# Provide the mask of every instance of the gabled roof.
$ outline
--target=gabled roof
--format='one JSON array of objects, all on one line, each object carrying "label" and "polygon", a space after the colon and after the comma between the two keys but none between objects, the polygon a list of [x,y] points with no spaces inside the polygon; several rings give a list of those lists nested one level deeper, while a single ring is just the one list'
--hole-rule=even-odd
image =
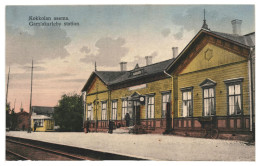
[{"label": "gabled roof", "polygon": [[54,107],[50,107],[40,106],[32,106],[32,112],[37,114],[38,115],[50,115],[54,113]]},{"label": "gabled roof", "polygon": [[144,77],[160,73],[163,73],[164,71],[168,66],[170,64],[174,61],[174,58],[168,60],[156,63],[142,67],[139,67],[138,70],[142,70],[143,72],[142,74],[136,75],[134,75],[130,74],[134,72],[134,70],[128,71],[121,76],[116,79],[112,80],[109,85],[115,84],[128,81],[133,80]]},{"label": "gabled roof", "polygon": [[126,73],[126,71],[120,72],[122,71],[95,71],[95,72],[103,82],[107,85],[111,84],[111,82],[112,82],[116,79],[120,77]]},{"label": "gabled roof", "polygon": [[[98,78],[107,86],[109,86],[117,84],[124,82],[131,81],[142,78],[148,76],[160,73],[163,73],[164,71],[168,66],[170,64],[174,61],[174,58],[167,60],[142,67],[139,67],[129,71],[94,71],[91,75],[86,83],[83,88],[82,91],[86,91],[87,89],[91,84],[96,75]],[[140,71],[142,71],[142,73],[137,75],[133,75],[133,72],[137,70]]]},{"label": "gabled roof", "polygon": [[254,32],[244,35],[240,36],[240,35],[229,34],[220,32],[212,31],[208,29],[204,29],[202,28],[193,38],[182,51],[177,57],[176,60],[169,65],[166,70],[169,72],[170,72],[172,68],[177,66],[178,62],[180,62],[180,60],[184,58],[186,51],[189,50],[190,46],[200,37],[205,34],[207,34],[223,39],[231,42],[238,45],[249,49],[250,47],[254,47],[255,45],[254,37],[255,33]]},{"label": "gabled roof", "polygon": [[255,46],[255,40],[254,42],[250,36],[255,34],[253,33],[255,32],[245,35],[241,36],[232,34],[223,33],[221,32],[211,31],[211,33],[215,34],[224,38],[231,40],[240,44],[242,44],[246,46],[251,46],[249,47]]},{"label": "gabled roof", "polygon": [[92,73],[84,86],[82,90],[82,92],[87,90],[87,89],[91,84],[95,77],[98,77],[107,87],[111,81],[118,78],[119,77],[125,73],[127,71],[96,71],[92,72]]}]

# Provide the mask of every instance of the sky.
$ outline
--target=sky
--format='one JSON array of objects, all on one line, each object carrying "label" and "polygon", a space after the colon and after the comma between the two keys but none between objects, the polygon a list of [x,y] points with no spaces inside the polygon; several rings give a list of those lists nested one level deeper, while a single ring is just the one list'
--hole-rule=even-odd
[{"label": "sky", "polygon": [[[33,84],[33,91],[32,106],[56,106],[59,100],[63,94],[71,94],[75,93],[80,94],[81,90],[91,74],[94,70],[94,63],[97,62],[97,70],[104,71],[120,71],[119,63],[123,61],[127,62],[127,70],[132,70],[137,63],[141,66],[145,66],[145,56],[152,56],[154,63],[172,58],[172,47],[178,47],[180,52],[196,34],[200,30],[203,23],[203,9],[206,9],[206,20],[210,30],[228,33],[232,33],[231,19],[239,19],[243,21],[241,28],[242,34],[246,34],[255,31],[255,14],[254,5],[96,5],[83,6],[6,6],[6,16],[5,79],[5,84],[7,84],[8,71],[10,66],[10,74],[8,94],[8,101],[17,113],[21,106],[28,112],[30,100],[31,71],[32,59],[34,63]],[[55,22],[61,23],[61,26],[39,26],[34,23],[45,23]],[[52,20],[29,20],[34,17],[50,17]],[[54,17],[67,17],[68,20],[54,20]],[[64,23],[71,23],[73,26],[65,26]]]}]

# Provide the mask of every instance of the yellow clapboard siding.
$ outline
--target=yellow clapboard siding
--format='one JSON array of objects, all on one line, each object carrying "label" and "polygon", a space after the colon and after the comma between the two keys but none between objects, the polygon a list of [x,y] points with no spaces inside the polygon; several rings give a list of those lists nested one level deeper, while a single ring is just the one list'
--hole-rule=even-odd
[{"label": "yellow clapboard siding", "polygon": [[[118,117],[120,117],[119,121],[120,120],[121,120],[122,107],[122,103],[121,99],[126,97],[130,96],[136,92],[140,94],[141,95],[145,95],[153,93],[155,93],[155,118],[161,118],[161,112],[162,106],[161,102],[162,98],[161,92],[171,90],[171,79],[169,78],[165,79],[163,79],[161,80],[148,83],[146,88],[134,90],[129,90],[129,88],[124,88],[112,91],[111,95],[111,99],[118,99]],[[140,113],[141,119],[146,119],[146,113],[145,115],[146,108],[145,106],[141,106],[140,110],[141,112]]]},{"label": "yellow clapboard siding", "polygon": [[244,60],[246,60],[246,58],[235,54],[215,45],[208,43],[196,56],[192,61],[192,62],[188,64],[184,70],[183,69],[182,74],[200,70],[214,67],[241,61]]},{"label": "yellow clapboard siding", "polygon": [[[108,106],[108,92],[105,92],[101,93],[95,94],[88,96],[87,95],[86,102],[87,104],[91,104],[92,102],[93,106],[93,112],[94,110],[93,115],[95,121],[96,119],[96,108],[95,108],[93,103],[96,98],[97,98],[99,102],[97,106],[97,111],[98,109],[97,114],[98,120],[101,120],[101,102],[103,101],[107,101],[107,108]],[[87,118],[87,113],[86,115],[86,120]]]},{"label": "yellow clapboard siding", "polygon": [[88,94],[95,93],[98,91],[101,92],[99,91],[104,91],[108,90],[105,84],[97,77],[95,77],[88,91]]},{"label": "yellow clapboard siding", "polygon": [[[161,112],[162,106],[161,102],[162,98],[161,92],[163,91],[167,91],[171,90],[171,78],[166,78],[168,79],[164,79],[152,82],[146,84],[146,88],[134,90],[129,90],[129,88],[123,88],[111,91],[111,98],[109,101],[109,92],[97,93],[99,101],[106,100],[108,101],[107,106],[108,108],[107,113],[111,115],[111,101],[113,100],[117,100],[118,102],[117,117],[118,121],[122,119],[122,98],[125,98],[130,96],[136,92],[140,94],[141,95],[145,95],[153,93],[155,93],[155,118],[161,118]],[[86,103],[88,104],[93,103],[96,98],[96,94],[91,95],[87,96]],[[145,106],[141,106],[140,114],[141,118],[142,119],[146,119],[146,113],[145,115],[146,108]],[[102,119],[101,118],[101,103],[99,102],[97,115],[98,113],[98,120]],[[94,118],[96,121],[96,114],[94,110]],[[108,118],[110,117],[108,114]]]},{"label": "yellow clapboard siding", "polygon": [[182,107],[182,94],[179,88],[189,87],[194,86],[193,93],[193,116],[195,117],[202,116],[202,112],[203,108],[202,107],[203,103],[202,98],[202,89],[199,85],[206,79],[209,78],[217,83],[215,91],[216,97],[216,116],[227,116],[227,93],[226,84],[222,81],[229,79],[242,77],[244,79],[242,83],[243,95],[243,107],[244,115],[249,115],[249,98],[248,75],[248,63],[245,61],[243,62],[230,65],[220,67],[187,74],[183,74],[179,75],[178,80],[179,89],[178,98],[178,109],[179,115],[181,115]]}]

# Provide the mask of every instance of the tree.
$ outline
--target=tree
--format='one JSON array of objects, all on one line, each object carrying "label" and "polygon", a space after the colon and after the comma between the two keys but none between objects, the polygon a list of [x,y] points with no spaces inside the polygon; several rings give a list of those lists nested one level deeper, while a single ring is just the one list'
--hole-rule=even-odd
[{"label": "tree", "polygon": [[60,127],[60,131],[82,131],[83,122],[83,113],[84,109],[83,102],[81,95],[74,94],[70,95],[64,94],[59,101],[58,106],[55,107],[54,112],[54,118],[55,124],[59,126]]},{"label": "tree", "polygon": [[11,122],[10,126],[10,130],[14,130],[12,131],[16,130],[18,123],[18,119],[17,115],[14,111],[14,109],[11,110],[10,119],[10,124]]},{"label": "tree", "polygon": [[10,128],[10,111],[11,113],[10,107],[10,103],[7,103],[6,106],[6,128]]}]

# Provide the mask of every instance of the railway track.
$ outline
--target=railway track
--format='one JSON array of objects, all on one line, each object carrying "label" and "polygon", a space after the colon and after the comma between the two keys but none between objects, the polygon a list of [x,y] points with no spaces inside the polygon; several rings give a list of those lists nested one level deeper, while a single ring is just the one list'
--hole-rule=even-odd
[{"label": "railway track", "polygon": [[28,139],[7,136],[6,139],[6,160],[143,160],[145,159],[116,154],[92,150],[69,146],[62,145],[39,141]]},{"label": "railway track", "polygon": [[6,150],[6,157],[7,155],[6,160],[30,160],[30,159],[26,157],[14,152],[10,150]]}]

